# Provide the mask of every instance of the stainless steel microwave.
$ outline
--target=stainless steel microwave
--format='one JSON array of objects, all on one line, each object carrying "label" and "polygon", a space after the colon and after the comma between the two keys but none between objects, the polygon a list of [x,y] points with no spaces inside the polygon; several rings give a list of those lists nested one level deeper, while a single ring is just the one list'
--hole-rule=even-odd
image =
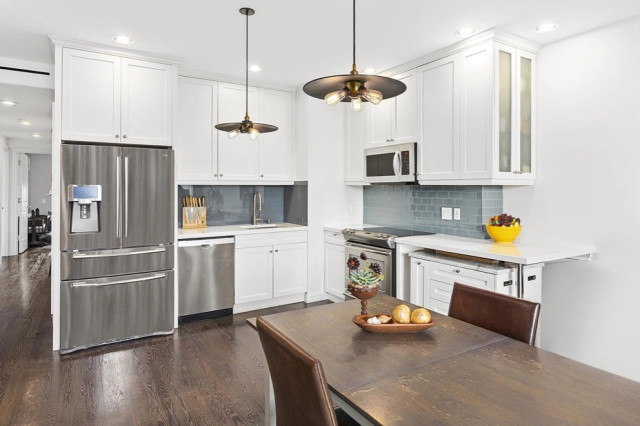
[{"label": "stainless steel microwave", "polygon": [[416,182],[416,143],[407,143],[405,144],[392,145],[378,148],[373,148],[365,149],[365,182],[376,183]]}]

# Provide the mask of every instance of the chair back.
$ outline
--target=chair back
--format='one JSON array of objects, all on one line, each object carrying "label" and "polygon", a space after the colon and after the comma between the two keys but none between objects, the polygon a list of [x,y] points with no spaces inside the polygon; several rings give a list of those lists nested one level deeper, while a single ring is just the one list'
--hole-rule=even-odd
[{"label": "chair back", "polygon": [[534,344],[540,310],[540,304],[465,285],[458,283],[454,283],[448,316],[452,317],[521,341],[530,345]]},{"label": "chair back", "polygon": [[322,426],[338,424],[321,363],[302,348],[281,333],[267,321],[258,316],[257,321],[258,331],[269,369],[273,385],[276,409],[276,417],[278,426],[301,425],[315,425]]}]

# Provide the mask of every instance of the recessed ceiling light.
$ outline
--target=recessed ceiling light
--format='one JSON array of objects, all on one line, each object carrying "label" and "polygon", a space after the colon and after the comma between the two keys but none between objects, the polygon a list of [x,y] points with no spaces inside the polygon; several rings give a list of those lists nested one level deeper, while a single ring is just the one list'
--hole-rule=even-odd
[{"label": "recessed ceiling light", "polygon": [[535,30],[536,32],[543,33],[554,31],[559,27],[559,25],[555,23],[549,22],[551,23],[547,23],[539,25]]},{"label": "recessed ceiling light", "polygon": [[455,35],[460,38],[462,38],[470,36],[476,33],[476,31],[474,28],[468,27],[467,28],[463,28],[459,29],[455,32]]},{"label": "recessed ceiling light", "polygon": [[12,106],[14,107],[19,105],[19,103],[15,101],[7,100],[0,100],[0,104],[1,103],[6,106]]},{"label": "recessed ceiling light", "polygon": [[262,70],[262,69],[259,65],[255,64],[253,64],[249,66],[249,70],[253,72],[258,72]]},{"label": "recessed ceiling light", "polygon": [[375,74],[376,70],[373,68],[367,68],[363,70],[363,74]]},{"label": "recessed ceiling light", "polygon": [[114,41],[120,44],[131,44],[135,42],[127,36],[125,35],[116,35],[112,37],[113,41]]},{"label": "recessed ceiling light", "polygon": [[18,122],[23,125],[30,125],[32,124],[31,121],[30,121],[23,119],[18,119]]},{"label": "recessed ceiling light", "polygon": [[32,133],[31,136],[35,138],[39,138],[42,136],[38,133]]}]

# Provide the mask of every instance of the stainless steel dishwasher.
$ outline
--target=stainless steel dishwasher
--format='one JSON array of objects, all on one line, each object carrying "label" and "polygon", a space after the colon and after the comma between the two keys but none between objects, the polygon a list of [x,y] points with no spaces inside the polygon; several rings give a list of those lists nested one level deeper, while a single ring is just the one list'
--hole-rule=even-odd
[{"label": "stainless steel dishwasher", "polygon": [[234,238],[229,236],[224,238],[182,240],[178,242],[179,297],[178,310],[180,322],[209,318],[213,318],[233,313],[234,295]]}]

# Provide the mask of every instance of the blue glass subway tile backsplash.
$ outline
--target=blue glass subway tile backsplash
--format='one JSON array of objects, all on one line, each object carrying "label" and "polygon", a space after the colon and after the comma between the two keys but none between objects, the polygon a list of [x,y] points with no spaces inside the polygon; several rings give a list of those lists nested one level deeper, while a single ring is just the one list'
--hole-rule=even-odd
[{"label": "blue glass subway tile backsplash", "polygon": [[[373,185],[365,187],[363,191],[364,209],[364,223],[412,229],[473,238],[488,238],[484,226],[490,216],[502,213],[503,205],[503,195],[501,186],[432,186],[410,185]],[[461,207],[461,221],[441,220],[441,207]]]}]

